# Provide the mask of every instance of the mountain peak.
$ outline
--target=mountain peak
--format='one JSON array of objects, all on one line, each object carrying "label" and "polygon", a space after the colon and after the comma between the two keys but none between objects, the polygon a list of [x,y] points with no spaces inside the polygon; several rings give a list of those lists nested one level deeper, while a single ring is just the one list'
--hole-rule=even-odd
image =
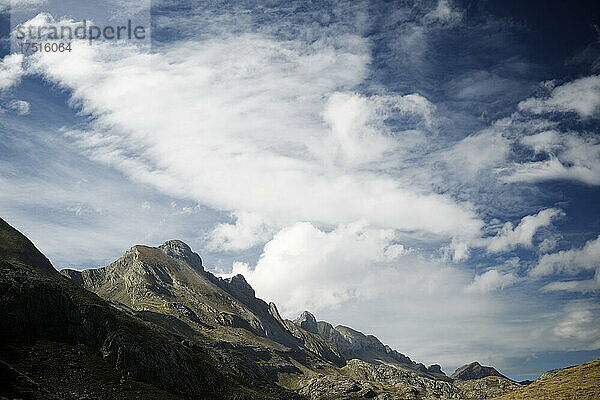
[{"label": "mountain peak", "polygon": [[219,286],[238,299],[246,303],[247,304],[253,302],[255,299],[255,291],[245,279],[245,277],[241,274],[237,274],[233,276],[228,278],[220,278],[219,282]]},{"label": "mountain peak", "polygon": [[451,376],[452,379],[463,380],[469,380],[478,379],[489,376],[497,376],[507,378],[499,372],[493,367],[482,366],[479,362],[475,361],[465,365],[457,369]]},{"label": "mountain peak", "polygon": [[303,329],[309,332],[313,333],[318,334],[319,332],[316,319],[314,315],[308,311],[304,311],[294,322],[295,324],[299,326]]},{"label": "mountain peak", "polygon": [[193,252],[189,245],[180,240],[169,240],[164,243],[158,247],[163,253],[170,257],[184,261],[192,267],[198,270],[203,271],[202,261],[200,257],[197,253]]}]

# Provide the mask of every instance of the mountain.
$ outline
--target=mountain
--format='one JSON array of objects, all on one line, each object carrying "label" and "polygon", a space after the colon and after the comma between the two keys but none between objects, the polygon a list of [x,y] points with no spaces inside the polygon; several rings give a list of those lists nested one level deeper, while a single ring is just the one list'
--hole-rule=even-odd
[{"label": "mountain", "polygon": [[549,371],[543,375],[533,383],[520,389],[497,398],[497,400],[517,400],[540,399],[567,400],[575,399],[580,400],[595,400],[600,399],[600,359],[594,361],[563,369]]},{"label": "mountain", "polygon": [[499,375],[466,381],[446,376],[438,365],[425,366],[383,344],[375,337],[342,325],[334,326],[305,311],[294,321],[282,319],[275,304],[260,300],[241,274],[225,279],[216,277],[204,269],[202,258],[183,242],[174,239],[156,247],[135,245],[107,267],[80,271],[68,269],[58,272],[30,241],[0,219],[0,369],[7,383],[0,388],[0,398],[120,399],[171,398],[250,399],[346,399],[369,398],[388,399],[455,398],[486,399],[520,389],[521,385]]},{"label": "mountain", "polygon": [[317,321],[313,314],[308,311],[304,311],[293,323],[307,331],[318,335],[338,349],[342,357],[347,360],[358,359],[374,364],[386,363],[395,365],[398,368],[412,370],[425,377],[444,380],[451,381],[442,371],[440,365],[432,365],[428,368],[424,365],[413,361],[405,355],[400,353],[379,341],[374,335],[366,335],[349,327],[341,325],[334,327],[326,321]]},{"label": "mountain", "polygon": [[[324,363],[340,366],[345,363],[335,348],[318,336],[289,325],[280,316],[276,306],[255,297],[255,292],[241,274],[226,279],[218,278],[203,269],[201,258],[183,242],[174,240],[165,243],[157,248],[138,245],[131,248],[120,258],[106,267],[81,271],[65,269],[60,272],[80,286],[97,294],[105,299],[116,302],[161,324],[167,329],[191,339],[220,346],[231,344],[243,348],[259,347],[267,353],[271,361],[277,360],[277,364],[294,371],[296,362],[289,360],[294,352],[303,354],[304,364],[315,365]],[[165,315],[175,318],[177,323],[164,319]]]},{"label": "mountain", "polygon": [[272,371],[262,367],[250,357],[241,357],[235,349],[221,348],[200,342],[186,342],[184,337],[173,333],[141,314],[135,313],[116,303],[112,303],[76,285],[59,274],[29,240],[1,219],[0,221],[0,369],[4,378],[0,390],[0,397],[30,399],[78,399],[91,398],[114,399],[145,399],[154,397],[164,399],[191,398],[243,399],[270,398],[299,398],[300,396],[273,383]]},{"label": "mountain", "polygon": [[494,368],[493,367],[483,366],[476,361],[469,364],[464,365],[456,370],[451,376],[452,379],[458,380],[462,380],[466,381],[468,380],[479,379],[490,376],[495,376],[504,378],[508,379]]}]

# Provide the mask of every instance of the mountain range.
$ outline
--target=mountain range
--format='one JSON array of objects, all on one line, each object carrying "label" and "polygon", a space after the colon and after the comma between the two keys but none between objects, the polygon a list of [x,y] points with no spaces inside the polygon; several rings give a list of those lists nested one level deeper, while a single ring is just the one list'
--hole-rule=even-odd
[{"label": "mountain range", "polygon": [[527,391],[526,383],[514,382],[493,368],[474,362],[458,369],[448,377],[437,364],[426,366],[391,348],[375,337],[342,325],[334,326],[305,311],[294,321],[281,318],[276,305],[259,299],[241,274],[226,279],[217,277],[205,269],[201,257],[182,241],[171,240],[157,247],[135,245],[107,267],[82,270],[64,269],[59,273],[45,256],[22,234],[0,218],[0,369],[6,378],[0,389],[0,398],[21,399],[297,399],[485,399]]}]

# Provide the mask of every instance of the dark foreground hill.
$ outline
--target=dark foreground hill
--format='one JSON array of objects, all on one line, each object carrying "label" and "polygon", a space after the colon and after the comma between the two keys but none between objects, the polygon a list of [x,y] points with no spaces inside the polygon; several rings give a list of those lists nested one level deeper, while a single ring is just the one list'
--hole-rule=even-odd
[{"label": "dark foreground hill", "polygon": [[158,247],[135,246],[107,267],[82,271],[64,270],[59,273],[28,239],[0,219],[0,373],[4,380],[0,388],[0,398],[41,399],[169,399],[173,398],[216,399],[349,399],[367,398],[388,399],[485,399],[511,392],[523,386],[502,376],[447,377],[438,365],[425,366],[381,343],[377,338],[341,325],[334,327],[306,312],[294,321],[283,320],[275,305],[256,298],[254,291],[241,275],[226,279],[217,278],[203,268],[201,257],[181,241],[170,241]]}]

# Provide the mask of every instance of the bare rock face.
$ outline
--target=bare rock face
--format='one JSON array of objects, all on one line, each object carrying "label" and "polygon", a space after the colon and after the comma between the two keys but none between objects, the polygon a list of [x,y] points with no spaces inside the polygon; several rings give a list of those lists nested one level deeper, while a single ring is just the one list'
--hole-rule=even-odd
[{"label": "bare rock face", "polygon": [[[367,335],[348,327],[340,325],[334,327],[326,321],[319,321],[316,323],[318,333],[322,338],[336,346],[342,356],[347,360],[356,359],[360,359],[365,361],[376,362],[384,361],[402,364],[409,368],[425,373],[429,372],[423,364],[417,364],[408,357],[384,344],[376,337],[372,335]],[[445,376],[441,371],[438,375]]]},{"label": "bare rock face", "polygon": [[489,376],[495,376],[502,377],[508,379],[494,368],[492,367],[483,366],[476,361],[469,364],[467,364],[457,369],[451,376],[452,379],[459,380],[467,380],[480,379]]},{"label": "bare rock face", "polygon": [[254,289],[248,284],[243,275],[238,274],[232,277],[220,280],[220,286],[226,291],[232,295],[236,298],[242,301],[247,304],[252,303],[256,298]]},{"label": "bare rock face", "polygon": [[317,334],[319,333],[315,316],[307,311],[305,311],[293,322],[297,325],[308,332],[312,333]]},{"label": "bare rock face", "polygon": [[269,308],[269,314],[283,326],[287,326],[285,322],[279,313],[279,312],[275,304],[276,303],[271,302],[268,304]]},{"label": "bare rock face", "polygon": [[434,365],[430,365],[427,369],[428,372],[432,373],[443,374],[443,371],[441,370],[441,366],[437,364],[432,364]]},{"label": "bare rock face", "polygon": [[204,271],[201,258],[197,253],[193,252],[189,246],[185,243],[179,240],[170,240],[159,246],[158,248],[163,251],[166,255],[183,261],[198,271]]}]

